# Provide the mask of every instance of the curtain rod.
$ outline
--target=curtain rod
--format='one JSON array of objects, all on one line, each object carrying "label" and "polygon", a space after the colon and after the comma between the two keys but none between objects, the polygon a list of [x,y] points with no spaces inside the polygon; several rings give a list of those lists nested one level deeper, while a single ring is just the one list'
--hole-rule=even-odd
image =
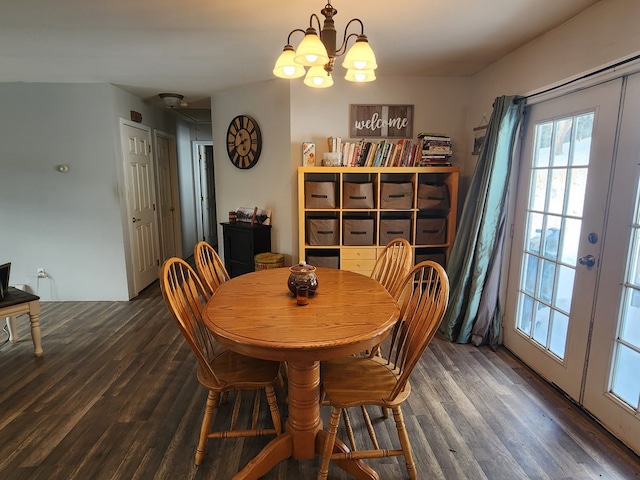
[{"label": "curtain rod", "polygon": [[585,74],[581,76],[567,81],[563,83],[529,95],[519,97],[517,101],[522,101],[557,90],[577,82],[586,79],[604,72],[606,72],[640,59],[640,54],[628,58],[591,72]]}]

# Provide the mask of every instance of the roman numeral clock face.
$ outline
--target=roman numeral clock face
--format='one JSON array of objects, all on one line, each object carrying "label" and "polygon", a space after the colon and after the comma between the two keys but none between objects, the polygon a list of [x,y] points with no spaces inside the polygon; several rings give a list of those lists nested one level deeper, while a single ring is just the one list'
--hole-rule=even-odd
[{"label": "roman numeral clock face", "polygon": [[253,167],[257,162],[261,153],[262,141],[260,129],[256,121],[252,118],[246,115],[239,115],[232,120],[228,128],[227,135],[227,149],[230,160],[237,168],[246,169]]}]

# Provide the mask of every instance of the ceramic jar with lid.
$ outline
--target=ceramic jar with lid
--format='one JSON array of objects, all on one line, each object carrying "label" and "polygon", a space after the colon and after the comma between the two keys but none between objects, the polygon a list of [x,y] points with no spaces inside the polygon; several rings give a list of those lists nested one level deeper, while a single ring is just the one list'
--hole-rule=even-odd
[{"label": "ceramic jar with lid", "polygon": [[295,296],[297,286],[302,285],[308,286],[310,294],[314,293],[318,286],[318,281],[316,273],[316,267],[302,262],[298,264],[290,267],[290,274],[288,278],[288,288]]}]

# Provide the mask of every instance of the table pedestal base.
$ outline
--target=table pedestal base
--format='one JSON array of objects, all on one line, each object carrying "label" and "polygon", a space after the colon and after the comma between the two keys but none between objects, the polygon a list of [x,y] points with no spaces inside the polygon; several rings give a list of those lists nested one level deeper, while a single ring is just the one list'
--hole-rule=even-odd
[{"label": "table pedestal base", "polygon": [[[322,422],[320,418],[320,362],[305,363],[299,362],[289,362],[288,369],[289,415],[285,427],[285,432],[267,444],[259,454],[255,457],[238,473],[232,478],[236,480],[256,480],[268,473],[277,463],[290,457],[297,459],[313,459],[318,454],[322,455],[327,434],[322,428]],[[358,480],[379,480],[377,473],[360,460],[345,460],[334,462],[341,468],[352,475]],[[341,442],[337,440],[333,452],[349,452],[348,448]]]}]

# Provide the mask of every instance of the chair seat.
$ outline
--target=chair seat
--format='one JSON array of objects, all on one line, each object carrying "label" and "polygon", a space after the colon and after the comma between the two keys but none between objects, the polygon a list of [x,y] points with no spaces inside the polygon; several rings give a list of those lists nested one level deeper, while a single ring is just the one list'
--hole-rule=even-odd
[{"label": "chair seat", "polygon": [[411,391],[409,381],[397,397],[391,401],[387,399],[397,382],[397,371],[391,368],[382,357],[364,357],[353,356],[321,362],[321,381],[323,389],[331,405],[343,408],[367,404],[390,408],[403,402],[408,396]]},{"label": "chair seat", "polygon": [[253,388],[263,388],[267,385],[271,384],[277,379],[281,362],[263,360],[245,356],[228,350],[221,349],[212,362],[211,365],[223,387],[221,389],[204,369],[198,368],[198,379],[203,386],[211,390],[217,391],[234,390],[240,388],[252,389]]}]

